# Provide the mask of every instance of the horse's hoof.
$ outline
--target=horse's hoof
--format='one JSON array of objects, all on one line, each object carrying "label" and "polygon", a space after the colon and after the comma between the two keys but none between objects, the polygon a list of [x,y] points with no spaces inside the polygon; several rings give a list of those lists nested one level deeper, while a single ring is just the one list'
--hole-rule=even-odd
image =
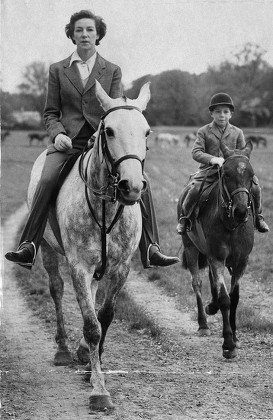
[{"label": "horse's hoof", "polygon": [[200,328],[198,331],[198,336],[201,337],[206,336],[210,336],[211,334],[211,333],[209,329],[210,328]]},{"label": "horse's hoof", "polygon": [[111,397],[106,395],[92,395],[89,400],[89,408],[93,411],[102,411],[106,412],[109,410],[113,410],[114,408],[114,406],[111,400]]},{"label": "horse's hoof", "polygon": [[84,381],[89,382],[90,382],[91,374],[91,363],[89,362],[85,367]]},{"label": "horse's hoof", "polygon": [[57,351],[54,358],[54,365],[57,366],[65,366],[70,365],[73,361],[73,359],[69,351],[67,350],[63,350],[61,351]]},{"label": "horse's hoof", "polygon": [[79,361],[83,364],[85,364],[89,362],[90,358],[89,354],[89,350],[85,347],[80,344],[77,350],[77,354]]},{"label": "horse's hoof", "polygon": [[236,357],[237,356],[237,352],[236,347],[235,348],[231,350],[227,349],[223,349],[223,357],[227,359],[231,359]]},{"label": "horse's hoof", "polygon": [[214,306],[211,302],[209,305],[208,303],[205,307],[205,311],[207,315],[214,315],[218,312],[219,308],[215,305]]}]

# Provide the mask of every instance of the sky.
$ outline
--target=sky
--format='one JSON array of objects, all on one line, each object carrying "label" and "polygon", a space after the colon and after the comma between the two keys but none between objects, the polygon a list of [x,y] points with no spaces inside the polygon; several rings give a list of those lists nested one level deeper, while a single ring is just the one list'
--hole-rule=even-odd
[{"label": "sky", "polygon": [[208,66],[216,66],[221,62],[231,57],[234,52],[239,52],[247,42],[257,44],[267,51],[263,58],[273,66],[273,0],[66,0],[1,0],[1,86],[4,91],[15,92],[18,86],[23,80],[23,73],[27,65],[35,61],[42,61],[48,65],[68,57],[76,47],[65,35],[64,28],[69,21],[72,14],[83,9],[89,9],[103,17],[107,25],[107,34],[97,49],[102,56],[120,66],[123,74],[123,82],[126,88],[134,80],[147,74],[154,75],[166,70],[178,69],[192,73],[199,74],[207,70]]}]

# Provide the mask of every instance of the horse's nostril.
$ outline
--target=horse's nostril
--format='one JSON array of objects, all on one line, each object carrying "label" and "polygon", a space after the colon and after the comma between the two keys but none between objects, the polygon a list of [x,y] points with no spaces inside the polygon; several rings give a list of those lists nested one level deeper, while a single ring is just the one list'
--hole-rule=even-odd
[{"label": "horse's nostril", "polygon": [[145,180],[143,180],[143,187],[142,191],[146,191],[147,189],[147,181]]},{"label": "horse's nostril", "polygon": [[129,184],[128,180],[121,180],[120,182],[119,180],[118,187],[119,190],[124,192],[125,194],[127,191],[127,194],[130,190]]}]

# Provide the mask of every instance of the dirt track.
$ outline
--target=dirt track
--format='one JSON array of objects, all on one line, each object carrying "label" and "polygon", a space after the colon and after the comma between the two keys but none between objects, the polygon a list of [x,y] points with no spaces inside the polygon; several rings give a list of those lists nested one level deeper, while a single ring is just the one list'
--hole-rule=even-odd
[{"label": "dirt track", "polygon": [[[112,323],[106,342],[103,368],[106,372],[107,386],[116,407],[113,413],[90,413],[88,408],[89,386],[77,371],[83,367],[76,363],[68,367],[55,367],[52,362],[55,348],[54,337],[48,334],[44,324],[31,313],[17,289],[13,274],[12,265],[6,263],[4,275],[4,310],[2,314],[1,351],[0,355],[2,374],[2,419],[38,420],[49,419],[73,420],[100,419],[106,416],[114,420],[153,419],[230,419],[273,419],[273,336],[263,336],[243,333],[239,334],[242,347],[237,358],[231,361],[224,360],[221,355],[221,328],[218,316],[210,319],[212,337],[200,338],[196,336],[197,323],[193,321],[194,313],[183,313],[177,309],[175,299],[168,297],[152,283],[148,283],[145,277],[131,273],[127,286],[129,292],[157,321],[164,330],[162,343],[152,342],[144,331],[128,334],[125,325],[118,321]],[[66,284],[65,304],[68,309],[66,319],[71,331],[81,331],[81,319],[71,286]],[[14,248],[14,236],[25,211],[22,207],[4,226],[5,250]]]}]

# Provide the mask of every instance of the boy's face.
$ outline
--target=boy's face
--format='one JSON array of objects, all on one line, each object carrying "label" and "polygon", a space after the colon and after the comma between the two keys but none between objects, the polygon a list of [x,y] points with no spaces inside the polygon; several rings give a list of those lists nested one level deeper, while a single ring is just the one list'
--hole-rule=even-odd
[{"label": "boy's face", "polygon": [[229,121],[232,116],[232,113],[229,107],[224,105],[219,105],[214,108],[215,109],[211,112],[211,116],[216,124],[221,127],[225,127],[226,125]]}]

